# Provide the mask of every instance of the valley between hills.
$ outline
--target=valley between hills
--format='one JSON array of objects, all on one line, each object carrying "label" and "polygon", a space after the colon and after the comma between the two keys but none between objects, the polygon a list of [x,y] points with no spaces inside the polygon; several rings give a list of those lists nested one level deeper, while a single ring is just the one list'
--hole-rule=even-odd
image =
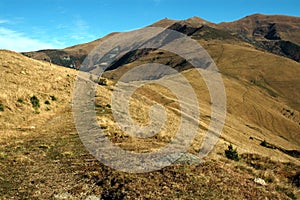
[{"label": "valley between hills", "polygon": [[[137,50],[125,55],[114,63],[104,72],[102,82],[95,85],[95,108],[98,124],[114,144],[128,151],[142,153],[154,151],[168,144],[180,126],[180,105],[174,94],[169,89],[153,84],[147,85],[137,89],[130,102],[129,108],[133,119],[137,124],[146,125],[150,123],[149,110],[153,104],[160,104],[166,109],[167,121],[156,136],[144,139],[133,137],[125,133],[117,126],[112,115],[111,102],[114,87],[120,77],[129,70],[145,63],[155,62],[170,66],[175,69],[188,79],[195,92],[200,108],[200,120],[196,135],[188,151],[187,157],[171,165],[156,171],[136,174],[118,171],[106,166],[92,156],[80,140],[73,117],[72,101],[75,83],[81,63],[93,49],[104,41],[119,33],[112,33],[95,41],[66,48],[17,53],[6,50],[0,50],[0,170],[0,199],[296,199],[300,198],[299,182],[300,178],[300,47],[300,18],[287,16],[258,14],[249,16],[234,22],[215,24],[196,17],[181,21],[177,20],[164,19],[149,26],[167,28],[185,34],[198,42],[209,54],[217,66],[223,79],[226,95],[226,117],[224,127],[217,143],[204,161],[199,164],[196,157],[211,122],[211,100],[206,83],[190,64],[180,57],[176,57],[172,53],[156,49]],[[224,153],[230,144],[237,149],[239,157],[238,161],[228,159]],[[264,183],[254,182],[258,178],[264,179]],[[190,96],[185,96],[187,102]]]}]

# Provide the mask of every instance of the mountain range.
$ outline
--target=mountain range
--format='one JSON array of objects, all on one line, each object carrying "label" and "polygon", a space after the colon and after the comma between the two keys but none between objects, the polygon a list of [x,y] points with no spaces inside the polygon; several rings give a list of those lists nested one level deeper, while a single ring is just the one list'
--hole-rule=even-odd
[{"label": "mountain range", "polygon": [[[292,59],[298,62],[300,61],[300,38],[299,34],[300,29],[299,25],[300,21],[299,17],[295,17],[278,15],[267,15],[255,14],[233,22],[227,22],[216,24],[209,22],[198,17],[194,17],[189,19],[180,21],[176,20],[164,19],[155,23],[150,26],[172,29],[188,35],[197,40],[231,40],[242,43],[247,43],[258,49],[266,51]],[[54,64],[74,68],[80,67],[80,64],[88,53],[103,40],[116,33],[112,33],[100,39],[84,44],[74,46],[59,50],[43,50],[35,52],[27,52],[23,54],[35,59],[46,60],[51,60]]]}]

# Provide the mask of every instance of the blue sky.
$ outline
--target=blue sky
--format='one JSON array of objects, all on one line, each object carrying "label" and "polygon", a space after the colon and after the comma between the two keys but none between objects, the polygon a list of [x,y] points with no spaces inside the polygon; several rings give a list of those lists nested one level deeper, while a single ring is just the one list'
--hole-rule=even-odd
[{"label": "blue sky", "polygon": [[280,14],[296,16],[300,16],[300,0],[294,0],[208,0],[204,1],[200,0],[187,0],[183,1],[175,0],[0,0],[0,49],[8,49],[16,51],[29,51],[50,48],[63,48],[69,46],[94,40],[104,36],[110,32],[119,31],[126,31],[146,26],[166,17],[173,19],[184,19],[196,16],[215,23],[226,21],[233,21],[251,14],[257,13],[268,14]]}]

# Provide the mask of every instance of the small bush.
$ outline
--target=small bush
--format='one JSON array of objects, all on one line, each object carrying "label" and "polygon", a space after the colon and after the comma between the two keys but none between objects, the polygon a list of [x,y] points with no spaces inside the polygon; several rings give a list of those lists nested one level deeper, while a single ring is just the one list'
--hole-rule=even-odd
[{"label": "small bush", "polygon": [[296,187],[300,187],[300,172],[299,170],[296,174],[288,178],[291,180],[292,184],[296,186]]},{"label": "small bush", "polygon": [[56,101],[58,99],[53,95],[50,96],[50,97],[52,101]]},{"label": "small bush", "polygon": [[40,106],[39,100],[36,96],[32,96],[30,99],[30,101],[32,105],[33,108],[37,110]]},{"label": "small bush", "polygon": [[100,78],[100,79],[98,83],[98,84],[103,86],[107,86],[107,80],[104,78]]},{"label": "small bush", "polygon": [[47,105],[50,105],[50,103],[47,99],[44,103]]},{"label": "small bush", "polygon": [[273,145],[267,142],[266,141],[266,140],[263,141],[259,144],[264,147],[272,149],[276,149],[277,148]]},{"label": "small bush", "polygon": [[236,147],[234,150],[233,147],[231,144],[229,145],[227,150],[225,150],[225,154],[227,158],[232,160],[239,161],[240,159],[240,157],[239,156]]},{"label": "small bush", "polygon": [[0,101],[0,112],[3,112],[4,110],[4,106]]},{"label": "small bush", "polygon": [[25,101],[21,98],[18,98],[17,102],[19,103],[23,103]]}]

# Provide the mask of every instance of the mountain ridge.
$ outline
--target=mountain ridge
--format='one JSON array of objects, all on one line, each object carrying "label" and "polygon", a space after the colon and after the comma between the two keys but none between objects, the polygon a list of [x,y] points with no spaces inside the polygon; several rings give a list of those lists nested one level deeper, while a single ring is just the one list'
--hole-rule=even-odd
[{"label": "mountain ridge", "polygon": [[[209,22],[196,16],[185,20],[174,20],[166,18],[149,25],[175,30],[188,35],[197,40],[205,39],[234,40],[239,40],[261,49],[278,55],[287,57],[298,62],[300,61],[300,37],[298,33],[300,30],[300,18],[296,17],[280,15],[270,15],[254,14],[232,22],[224,22],[217,24]],[[24,55],[31,57],[35,59],[51,61],[55,64],[73,68],[79,68],[81,62],[83,62],[85,56],[102,41],[117,33],[111,33],[99,39],[83,44],[76,45],[62,49],[53,50],[41,50],[34,52],[23,52]],[[65,56],[70,57],[69,63],[64,58]],[[52,53],[58,50],[58,55]],[[254,22],[259,25],[254,26]],[[285,28],[289,29],[285,32]]]},{"label": "mountain ridge", "polygon": [[[268,15],[254,14],[233,22],[229,22],[217,24],[211,24],[204,20],[198,17],[194,17],[184,20],[173,20],[165,18],[149,26],[167,27],[172,30],[178,31],[187,35],[201,44],[211,55],[214,61],[218,64],[222,56],[226,52],[218,51],[224,49],[226,45],[231,47],[228,49],[237,49],[235,53],[246,59],[242,52],[249,52],[249,59],[254,59],[253,51],[245,51],[245,48],[255,50],[264,54],[267,52],[277,56],[269,56],[271,59],[280,60],[275,57],[284,57],[297,63],[288,65],[298,66],[300,55],[300,46],[294,43],[300,37],[297,30],[300,32],[300,18],[296,17],[277,15]],[[88,43],[70,47],[60,50],[43,50],[36,52],[28,52],[23,54],[32,58],[41,60],[50,61],[55,64],[78,69],[89,52],[96,46],[106,39],[119,33],[112,33],[102,38]],[[167,52],[163,53],[159,51],[149,50],[138,50],[125,55],[106,69],[110,70],[107,73],[109,78],[115,77],[119,77],[120,71],[124,72],[134,65],[128,63],[145,63],[155,61],[168,65],[180,71],[191,68],[190,64],[182,59],[174,59],[170,62],[169,58],[171,54]],[[253,77],[247,76],[248,81],[260,85],[273,94],[282,95],[291,100],[289,105],[300,112],[300,94],[296,90],[300,90],[298,81],[294,89],[291,89],[292,81],[288,80],[283,84],[280,84],[270,77],[266,78],[268,75],[263,72],[257,73],[261,64],[254,60],[248,61],[257,72],[253,71]],[[227,66],[221,66],[223,73],[227,73],[230,67],[235,65],[238,59],[229,55],[226,58]],[[270,65],[267,63],[275,63],[269,67],[273,71],[280,66],[274,62],[263,61],[264,65]],[[286,91],[283,87],[286,84],[290,85]],[[281,27],[295,27],[286,30]],[[265,68],[271,73],[271,71],[265,66],[261,66]],[[275,37],[282,37],[286,40],[279,39]],[[120,68],[119,73],[114,70]],[[290,24],[285,24],[282,22],[290,22]],[[269,27],[270,23],[275,25]],[[293,36],[290,40],[288,36]],[[215,49],[216,46],[221,49]],[[247,67],[247,64],[241,63]],[[243,29],[247,29],[246,33]],[[127,65],[127,68],[122,67]],[[237,73],[231,71],[230,73]]]}]

